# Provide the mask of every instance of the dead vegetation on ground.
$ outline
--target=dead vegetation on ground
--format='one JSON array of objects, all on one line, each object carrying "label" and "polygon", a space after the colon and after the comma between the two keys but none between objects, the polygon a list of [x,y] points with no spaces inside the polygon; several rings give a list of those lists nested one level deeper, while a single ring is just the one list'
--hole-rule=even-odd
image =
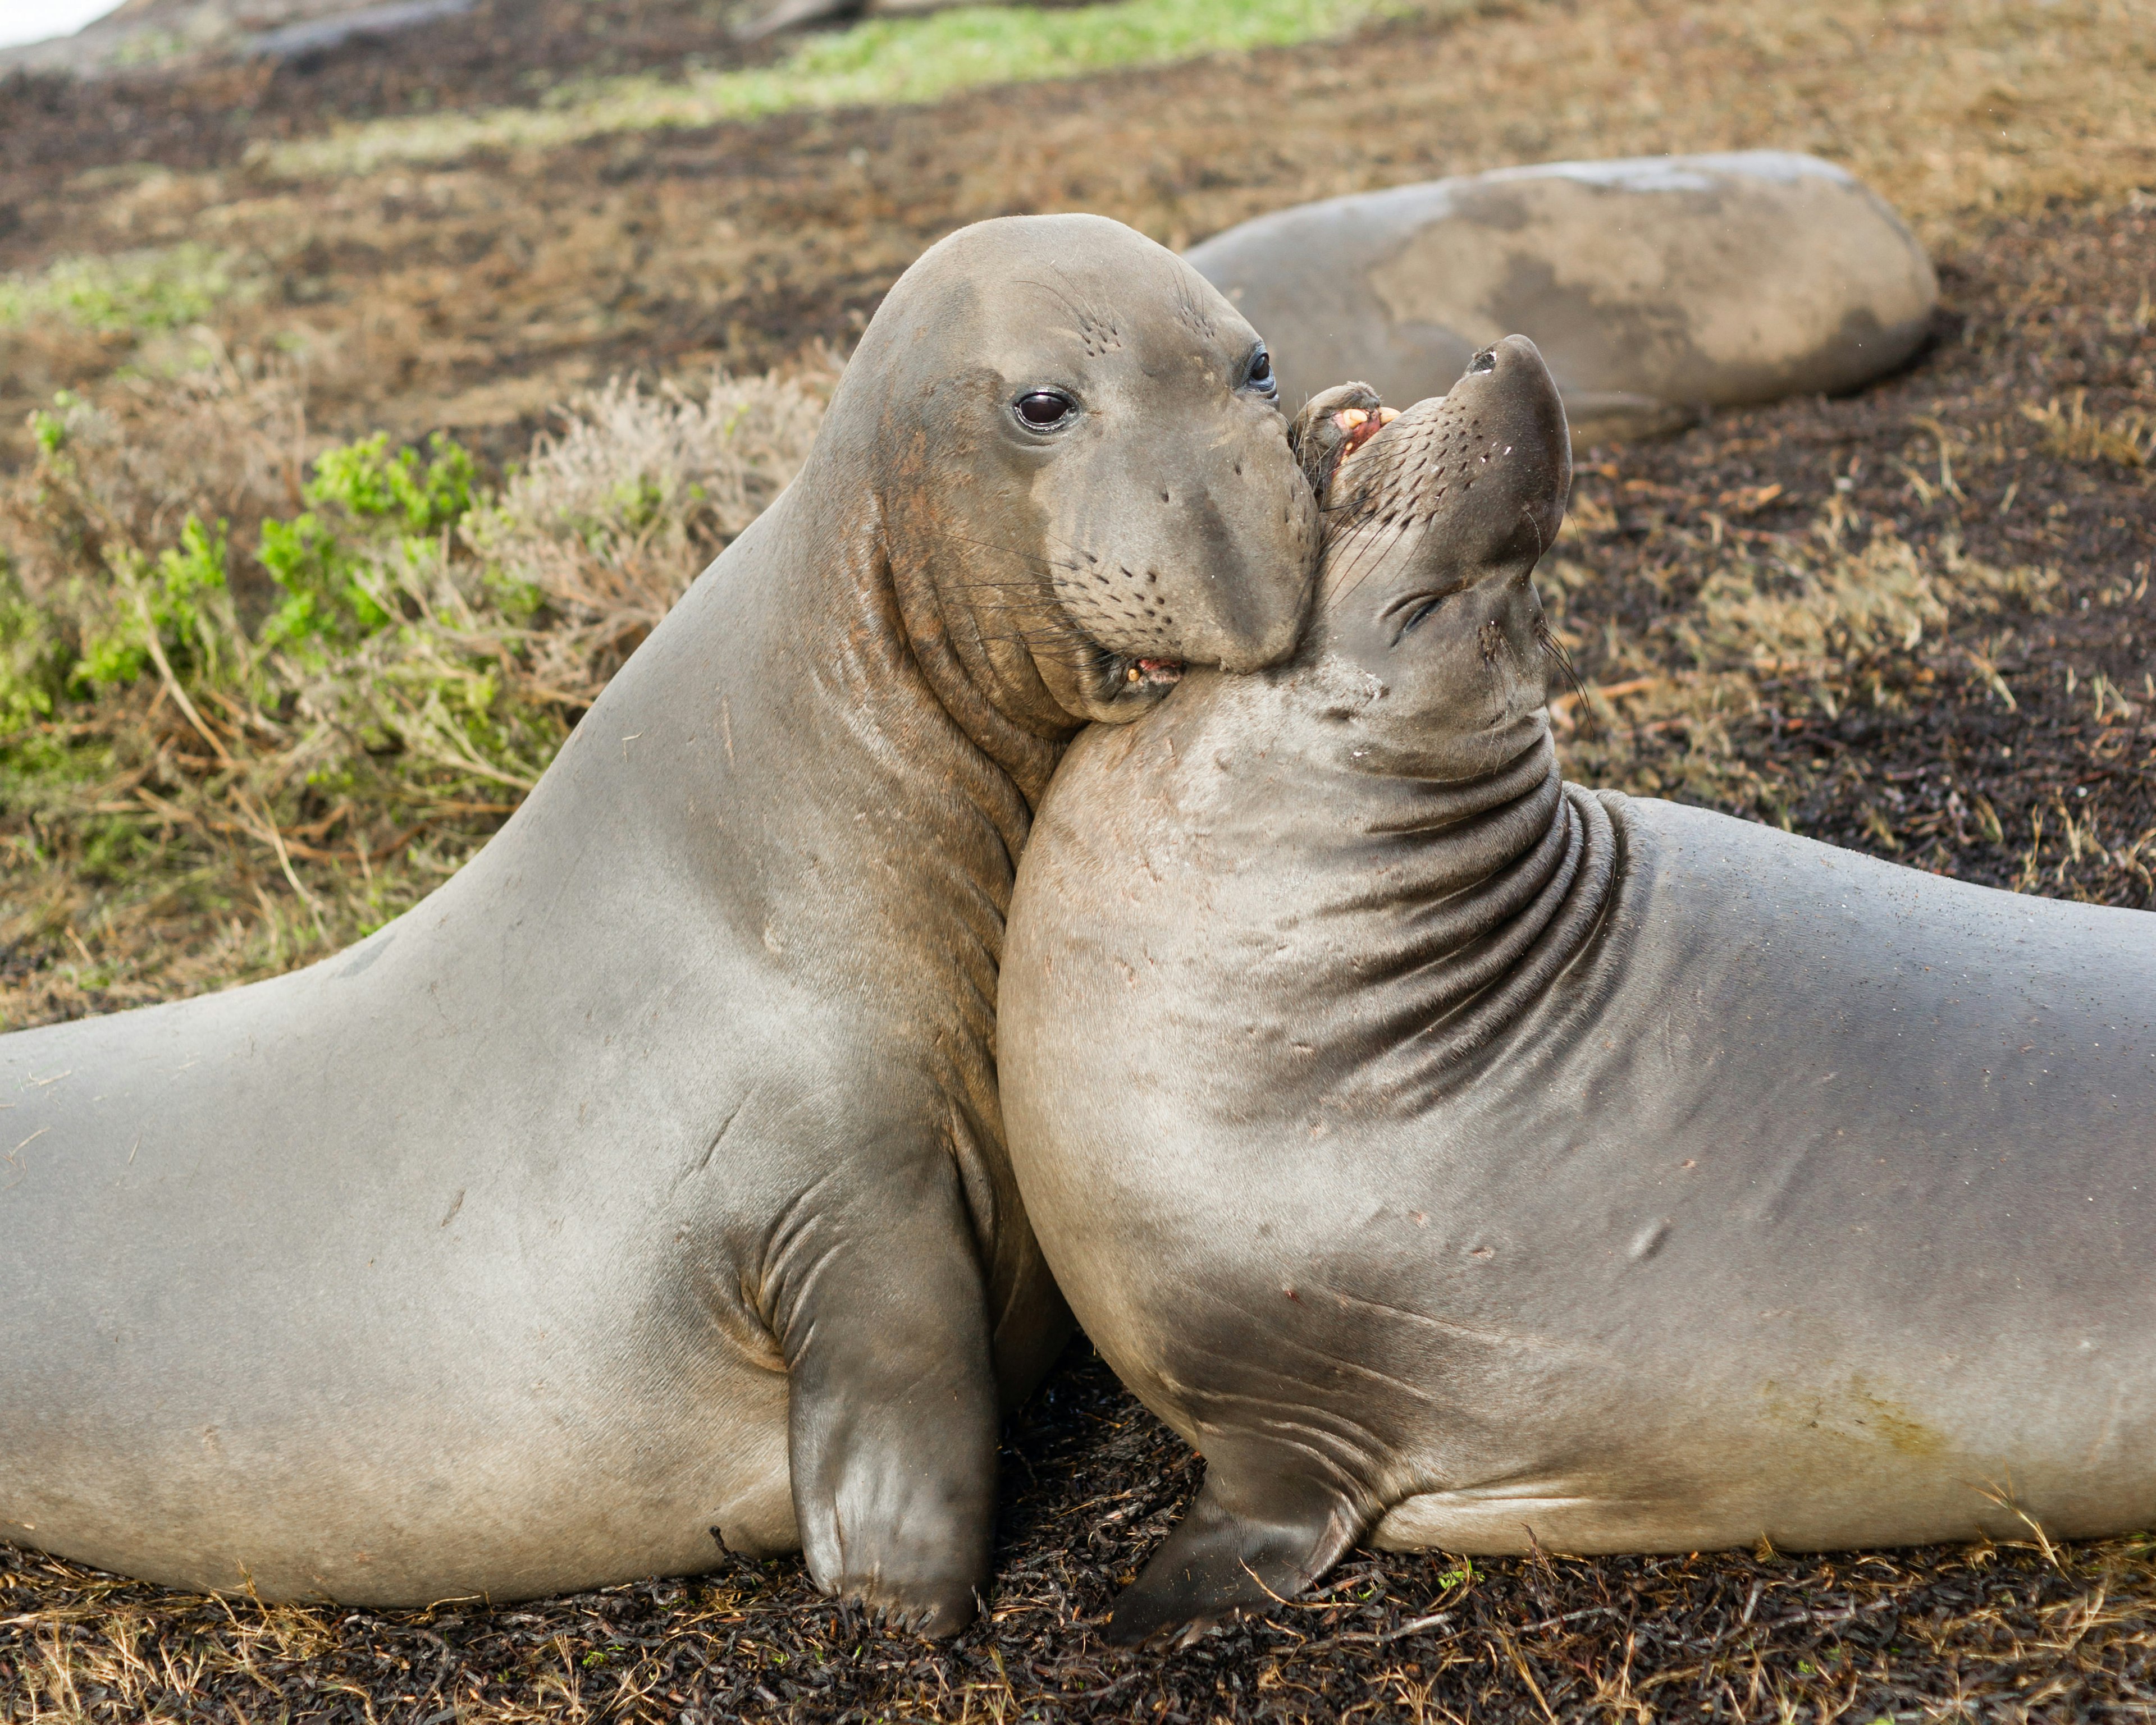
[{"label": "dead vegetation on ground", "polygon": [[513,810],[596,694],[704,565],[767,505],[806,459],[835,370],[819,355],[789,373],[644,388],[619,382],[573,402],[498,490],[475,485],[469,457],[446,439],[399,453],[378,437],[302,459],[304,413],[288,377],[223,368],[144,395],[168,434],[145,439],[136,422],[77,403],[41,418],[39,459],[0,493],[0,1029],[124,1007],[270,973],[334,950],[396,915],[451,874]]},{"label": "dead vegetation on ground", "polygon": [[[1937,248],[1974,221],[2041,210],[2051,198],[2116,206],[2136,187],[2156,193],[2156,44],[2138,0],[2066,0],[2034,9],[2013,0],[1750,0],[1702,9],[1630,0],[1475,0],[1342,43],[1259,51],[1163,69],[973,93],[937,107],[787,115],[755,124],[608,136],[551,151],[507,151],[307,182],[242,164],[30,159],[0,169],[0,268],[34,281],[59,259],[206,249],[250,295],[203,319],[234,355],[259,351],[305,371],[311,423],[325,436],[448,430],[512,459],[554,403],[624,369],[762,371],[813,338],[848,343],[891,281],[931,241],[968,220],[1019,210],[1096,209],[1178,246],[1266,209],[1319,197],[1537,159],[1759,146],[1810,150],[1849,166],[1896,203]],[[21,418],[62,388],[94,395],[118,367],[183,367],[204,345],[179,328],[136,339],[46,318],[0,334],[0,429],[27,455]],[[202,101],[221,115],[231,100],[220,86]]]},{"label": "dead vegetation on ground", "polygon": [[275,1605],[174,1595],[0,1547],[0,1642],[15,1719],[123,1725],[142,1720],[283,1720],[394,1725],[726,1725],[737,1721],[1140,1721],[1183,1725],[1219,1720],[1474,1722],[1829,1721],[2141,1719],[2156,1705],[2156,1548],[2138,1539],[2076,1547],[2038,1543],[1821,1557],[1748,1553],[1596,1560],[1353,1554],[1312,1597],[1171,1654],[1126,1656],[1103,1647],[1096,1633],[1112,1596],[1184,1507],[1201,1474],[1187,1447],[1134,1406],[1084,1344],[1015,1422],[1004,1454],[1005,1503],[990,1620],[945,1648],[884,1635],[813,1594],[788,1561],[513,1607],[454,1600],[422,1612]]}]

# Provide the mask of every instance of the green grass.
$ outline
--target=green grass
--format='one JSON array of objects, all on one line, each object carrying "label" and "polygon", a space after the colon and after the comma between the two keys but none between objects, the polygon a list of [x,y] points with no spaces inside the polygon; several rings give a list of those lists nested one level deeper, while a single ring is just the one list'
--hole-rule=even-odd
[{"label": "green grass", "polygon": [[[829,375],[714,380],[702,391],[613,385],[576,403],[498,486],[449,439],[399,447],[385,433],[318,451],[295,496],[259,459],[281,422],[264,403],[279,386],[219,375],[145,384],[147,420],[126,421],[69,394],[36,417],[36,460],[0,485],[0,1029],[273,973],[360,936],[408,906],[471,855],[537,779],[583,709],[694,577],[799,470],[819,421]],[[270,511],[226,518],[218,473],[147,459],[160,432],[234,450],[278,496]]]},{"label": "green grass", "polygon": [[1340,33],[1374,18],[1419,10],[1414,0],[1119,0],[1078,9],[1040,10],[1028,7],[967,7],[914,19],[871,20],[844,33],[804,38],[777,67],[705,74],[680,83],[639,75],[564,86],[546,106],[380,121],[314,139],[265,146],[255,159],[275,172],[307,177],[365,172],[393,161],[449,161],[480,148],[547,147],[613,132],[749,120],[792,109],[931,103],[970,87],[1063,78],[1296,43]]},{"label": "green grass", "polygon": [[250,288],[238,255],[190,242],[174,246],[97,256],[59,258],[37,275],[0,277],[0,328],[18,326],[40,318],[56,318],[100,333],[140,334],[184,328],[203,321],[215,307]]}]

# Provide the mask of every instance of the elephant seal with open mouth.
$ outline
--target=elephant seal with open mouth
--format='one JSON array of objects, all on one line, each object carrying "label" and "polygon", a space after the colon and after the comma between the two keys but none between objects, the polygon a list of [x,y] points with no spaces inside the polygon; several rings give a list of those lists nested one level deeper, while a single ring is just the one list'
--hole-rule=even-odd
[{"label": "elephant seal with open mouth", "polygon": [[1034,803],[1076,728],[1142,712],[1193,662],[1253,670],[1291,651],[1307,604],[1316,521],[1255,332],[1179,259],[1114,222],[1069,215],[983,223],[937,244],[896,285],[862,339],[800,479],[704,575],[606,691],[522,809],[466,870],[389,927],[314,968],[218,996],[0,1038],[0,1536],[172,1584],[377,1603],[529,1595],[711,1566],[719,1549],[803,1549],[816,1582],[935,1633],[962,1625],[987,1574],[998,1409],[1032,1385],[1068,1332],[1007,1166],[994,1080],[992,1012],[1004,913]]},{"label": "elephant seal with open mouth", "polygon": [[1452,392],[1389,421],[1356,391],[1314,402],[1298,434],[1330,473],[1317,612],[1297,657],[1264,675],[1196,675],[1136,724],[1081,737],[1060,768],[1019,873],[999,996],[1004,1101],[1019,1184],[1047,1257],[1081,1323],[1127,1384],[1207,1457],[1203,1493],[1117,1609],[1111,1633],[1128,1641],[1185,1631],[1307,1587],[1355,1541],[1473,1553],[1686,1551],[1755,1543],[1816,1549],[2010,1534],[2095,1535],[2156,1521],[2156,914],[2027,898],[1933,876],[1711,812],[1562,784],[1548,731],[1541,617],[1529,573],[1558,527],[1570,476],[1563,407],[1535,349],[1517,336],[1477,357]]}]

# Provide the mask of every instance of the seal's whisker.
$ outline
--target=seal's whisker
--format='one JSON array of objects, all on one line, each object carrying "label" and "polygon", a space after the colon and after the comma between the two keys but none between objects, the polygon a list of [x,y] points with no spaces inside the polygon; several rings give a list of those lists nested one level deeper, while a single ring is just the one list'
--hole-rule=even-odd
[{"label": "seal's whisker", "polygon": [[1052,567],[1059,566],[1054,559],[1041,553],[962,534],[952,532],[950,536],[954,542],[974,546],[1024,562],[1041,564]]},{"label": "seal's whisker", "polygon": [[1329,593],[1335,602],[1350,596],[1369,575],[1383,566],[1404,536],[1398,529],[1372,531],[1358,540],[1352,547],[1348,560],[1337,578],[1330,568],[1327,571]]},{"label": "seal's whisker", "polygon": [[1590,700],[1588,688],[1563,641],[1556,635],[1545,617],[1537,620],[1534,633],[1536,642],[1543,654],[1554,661],[1571,690],[1581,716],[1580,726],[1589,737],[1599,737],[1600,722]]},{"label": "seal's whisker", "polygon": [[[1074,543],[1053,534],[1050,536],[1068,548],[1068,555],[1060,557],[955,532],[949,536],[957,542],[973,545],[1024,562],[1081,573],[1098,562]],[[952,584],[966,585],[963,581]]]}]

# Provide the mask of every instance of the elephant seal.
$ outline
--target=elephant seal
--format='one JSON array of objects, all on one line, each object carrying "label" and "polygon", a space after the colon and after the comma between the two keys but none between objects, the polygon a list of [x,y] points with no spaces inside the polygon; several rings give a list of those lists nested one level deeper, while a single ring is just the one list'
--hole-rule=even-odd
[{"label": "elephant seal", "polygon": [[1561,784],[1548,735],[1533,563],[1558,526],[1569,475],[1562,405],[1531,343],[1512,337],[1476,360],[1448,398],[1411,408],[1345,459],[1330,481],[1317,610],[1296,658],[1262,676],[1196,675],[1134,725],[1080,738],[1042,806],[1013,905],[999,1002],[1002,1092],[1020,1188],[1048,1260],[1082,1325],[1126,1383],[1207,1458],[1202,1494],[1116,1609],[1111,1633],[1126,1641],[1183,1632],[1306,1588],[1354,1541],[1472,1553],[1681,1551],[1753,1543],[1819,1549],[2004,1535],[2092,1535],[2156,1523],[2156,914],[2020,896],[1932,876],[1712,812]]},{"label": "elephant seal", "polygon": [[1889,205],[1844,170],[1809,155],[1758,151],[1517,167],[1328,200],[1255,218],[1190,249],[1187,257],[1269,336],[1291,402],[1340,377],[1366,377],[1383,396],[1408,402],[1442,393],[1477,348],[1514,330],[1537,342],[1561,388],[1577,444],[1650,435],[1691,424],[1702,409],[1851,390],[1905,362],[1928,336],[1938,291],[1924,250]]},{"label": "elephant seal", "polygon": [[1008,1170],[994,1081],[992,1010],[1004,911],[1034,802],[1081,721],[1127,719],[1161,697],[1187,660],[1254,668],[1291,651],[1309,598],[1316,520],[1255,331],[1173,254],[1110,220],[1066,215],[986,222],[944,239],[901,279],[865,333],[801,477],[701,578],[604,692],[521,810],[471,864],[420,906],[334,960],[233,993],[0,1038],[0,1534],[104,1568],[177,1584],[380,1603],[526,1596],[711,1565],[719,1549],[803,1549],[816,1583],[933,1633],[962,1625],[987,1574],[998,1409],[1029,1389],[1069,1332]]}]

